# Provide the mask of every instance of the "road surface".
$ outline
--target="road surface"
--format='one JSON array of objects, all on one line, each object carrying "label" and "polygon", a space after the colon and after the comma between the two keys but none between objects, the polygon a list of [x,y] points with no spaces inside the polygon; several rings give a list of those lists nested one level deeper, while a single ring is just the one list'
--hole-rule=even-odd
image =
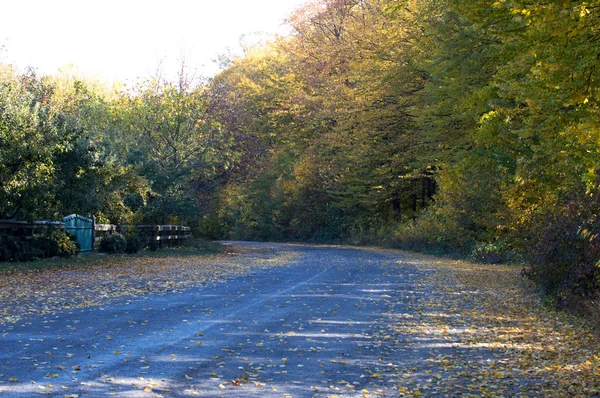
[{"label": "road surface", "polygon": [[[142,297],[122,298],[107,305],[25,317],[15,324],[0,324],[0,397],[29,397],[37,393],[61,397],[159,397],[218,396],[235,397],[354,397],[419,395],[428,396],[458,396],[458,390],[436,388],[436,378],[442,378],[443,356],[458,351],[440,334],[406,327],[399,335],[398,325],[419,325],[424,316],[422,303],[439,292],[422,282],[432,269],[406,261],[402,254],[375,250],[297,245],[239,243],[235,244],[289,251],[293,259],[287,266],[260,270],[220,283],[206,285],[169,293],[150,293]],[[461,355],[465,361],[489,361],[493,354],[484,350],[465,350]]]}]

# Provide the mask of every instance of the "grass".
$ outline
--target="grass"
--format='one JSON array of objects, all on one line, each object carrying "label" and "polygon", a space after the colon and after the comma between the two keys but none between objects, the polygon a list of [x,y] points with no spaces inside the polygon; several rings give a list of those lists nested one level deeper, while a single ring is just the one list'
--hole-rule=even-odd
[{"label": "grass", "polygon": [[0,272],[36,271],[46,269],[58,268],[89,265],[91,266],[100,264],[115,263],[121,262],[124,258],[131,259],[148,257],[153,258],[180,257],[187,256],[210,255],[219,254],[223,252],[223,247],[220,243],[197,238],[193,238],[185,242],[185,244],[177,247],[167,247],[155,250],[146,249],[134,254],[118,254],[110,255],[96,251],[92,252],[82,253],[77,256],[68,258],[60,258],[58,257],[27,262],[0,262]]}]

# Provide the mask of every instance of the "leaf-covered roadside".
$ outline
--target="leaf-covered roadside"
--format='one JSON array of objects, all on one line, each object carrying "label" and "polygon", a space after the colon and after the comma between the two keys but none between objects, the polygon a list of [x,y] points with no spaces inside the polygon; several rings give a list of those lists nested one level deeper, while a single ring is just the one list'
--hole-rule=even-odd
[{"label": "leaf-covered roadside", "polygon": [[7,270],[0,271],[0,323],[15,322],[26,314],[46,314],[61,310],[86,307],[105,304],[118,297],[134,297],[149,293],[171,292],[198,285],[222,281],[232,276],[246,274],[256,269],[285,265],[290,260],[286,251],[254,250],[250,254],[246,248],[228,246],[224,253],[215,255],[191,254],[182,255],[181,251],[166,251],[158,255],[126,256],[98,256],[81,259],[60,267]]},{"label": "leaf-covered roadside", "polygon": [[592,331],[578,319],[563,312],[555,312],[542,305],[540,298],[526,286],[518,266],[504,265],[488,265],[443,259],[413,254],[406,261],[430,271],[422,284],[435,286],[434,293],[424,297],[418,304],[418,315],[391,323],[388,330],[379,333],[391,336],[417,335],[411,344],[417,348],[430,350],[426,365],[402,369],[398,374],[399,391],[408,394],[428,396],[543,396],[552,397],[597,396],[600,392],[600,346]]}]

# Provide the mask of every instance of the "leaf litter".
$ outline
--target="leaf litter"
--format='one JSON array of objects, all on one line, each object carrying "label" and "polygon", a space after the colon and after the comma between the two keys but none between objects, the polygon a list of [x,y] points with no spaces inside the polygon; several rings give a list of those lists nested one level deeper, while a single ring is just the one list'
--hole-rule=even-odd
[{"label": "leaf litter", "polygon": [[[426,362],[387,371],[385,381],[403,396],[493,397],[497,396],[548,397],[600,396],[600,345],[592,330],[576,317],[544,306],[538,295],[530,289],[521,275],[521,267],[514,265],[491,265],[452,260],[411,253],[402,252],[403,260],[398,262],[399,268],[409,264],[425,271],[418,284],[426,290],[434,288],[416,300],[407,296],[404,300],[412,300],[414,310],[402,314],[390,312],[388,326],[374,334],[374,339],[385,342],[391,350],[400,348],[426,352]],[[383,380],[381,368],[367,369],[375,380]]]},{"label": "leaf litter", "polygon": [[216,255],[199,254],[182,256],[176,252],[172,255],[166,252],[158,256],[106,256],[98,255],[90,261],[83,259],[66,266],[35,269],[0,270],[0,323],[15,323],[28,314],[51,314],[61,310],[104,305],[116,299],[126,297],[135,297],[150,293],[163,293],[181,291],[187,288],[224,281],[235,276],[251,273],[257,270],[287,265],[293,256],[291,251],[277,251],[265,248],[258,249],[236,246],[227,248],[227,253]]},{"label": "leaf litter", "polygon": [[[411,291],[380,294],[380,298],[387,301],[389,310],[368,339],[357,343],[357,351],[376,353],[379,359],[362,364],[360,379],[335,380],[345,374],[336,370],[330,384],[312,387],[315,396],[360,392],[361,396],[496,396],[551,397],[598,396],[600,390],[599,369],[600,361],[598,343],[592,332],[573,317],[544,307],[537,296],[526,286],[518,267],[507,265],[482,265],[402,252],[392,252],[394,258],[402,258],[388,272],[392,275],[416,267]],[[237,252],[224,256],[202,256],[147,258],[111,257],[104,263],[35,271],[4,273],[0,283],[0,302],[6,316],[1,322],[18,313],[50,313],[66,308],[77,308],[103,304],[120,297],[137,296],[151,292],[170,292],[202,284],[218,282],[236,275],[251,273],[257,267],[266,268],[290,264],[294,252],[248,250],[237,247]],[[219,389],[238,388],[251,380],[243,375],[228,382],[218,381]],[[353,358],[337,358],[330,360],[331,366],[347,367]],[[272,335],[274,341],[287,345],[285,337],[295,337],[291,331]],[[411,352],[420,360],[413,362],[399,360]],[[250,377],[255,378],[263,367],[251,368]],[[145,384],[139,388],[152,393],[153,385]],[[289,365],[287,356],[279,360],[283,366]],[[315,356],[322,348],[308,349]],[[186,381],[197,377],[185,374]],[[328,308],[332,316],[336,309]]]}]

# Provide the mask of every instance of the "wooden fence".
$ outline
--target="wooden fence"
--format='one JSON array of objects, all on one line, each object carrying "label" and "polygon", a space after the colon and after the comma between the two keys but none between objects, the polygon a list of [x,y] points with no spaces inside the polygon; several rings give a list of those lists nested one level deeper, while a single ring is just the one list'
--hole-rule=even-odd
[{"label": "wooden fence", "polygon": [[142,245],[152,248],[161,247],[165,245],[177,245],[191,236],[191,227],[176,225],[126,225],[96,224],[94,219],[88,218],[74,214],[64,218],[65,222],[37,221],[30,223],[26,221],[0,220],[0,234],[25,237],[40,233],[49,228],[59,228],[75,235],[82,251],[93,251],[95,246],[104,236],[117,232],[138,237]]},{"label": "wooden fence", "polygon": [[65,224],[61,222],[47,221],[35,221],[31,223],[26,221],[4,220],[3,218],[0,222],[0,234],[24,237],[32,236],[49,228],[56,228],[63,229],[65,228]]},{"label": "wooden fence", "polygon": [[139,238],[143,245],[151,247],[163,247],[164,243],[171,244],[179,244],[184,240],[191,236],[191,227],[176,225],[123,225],[101,224],[95,224],[95,242],[100,241],[103,236],[117,232],[134,235]]}]

